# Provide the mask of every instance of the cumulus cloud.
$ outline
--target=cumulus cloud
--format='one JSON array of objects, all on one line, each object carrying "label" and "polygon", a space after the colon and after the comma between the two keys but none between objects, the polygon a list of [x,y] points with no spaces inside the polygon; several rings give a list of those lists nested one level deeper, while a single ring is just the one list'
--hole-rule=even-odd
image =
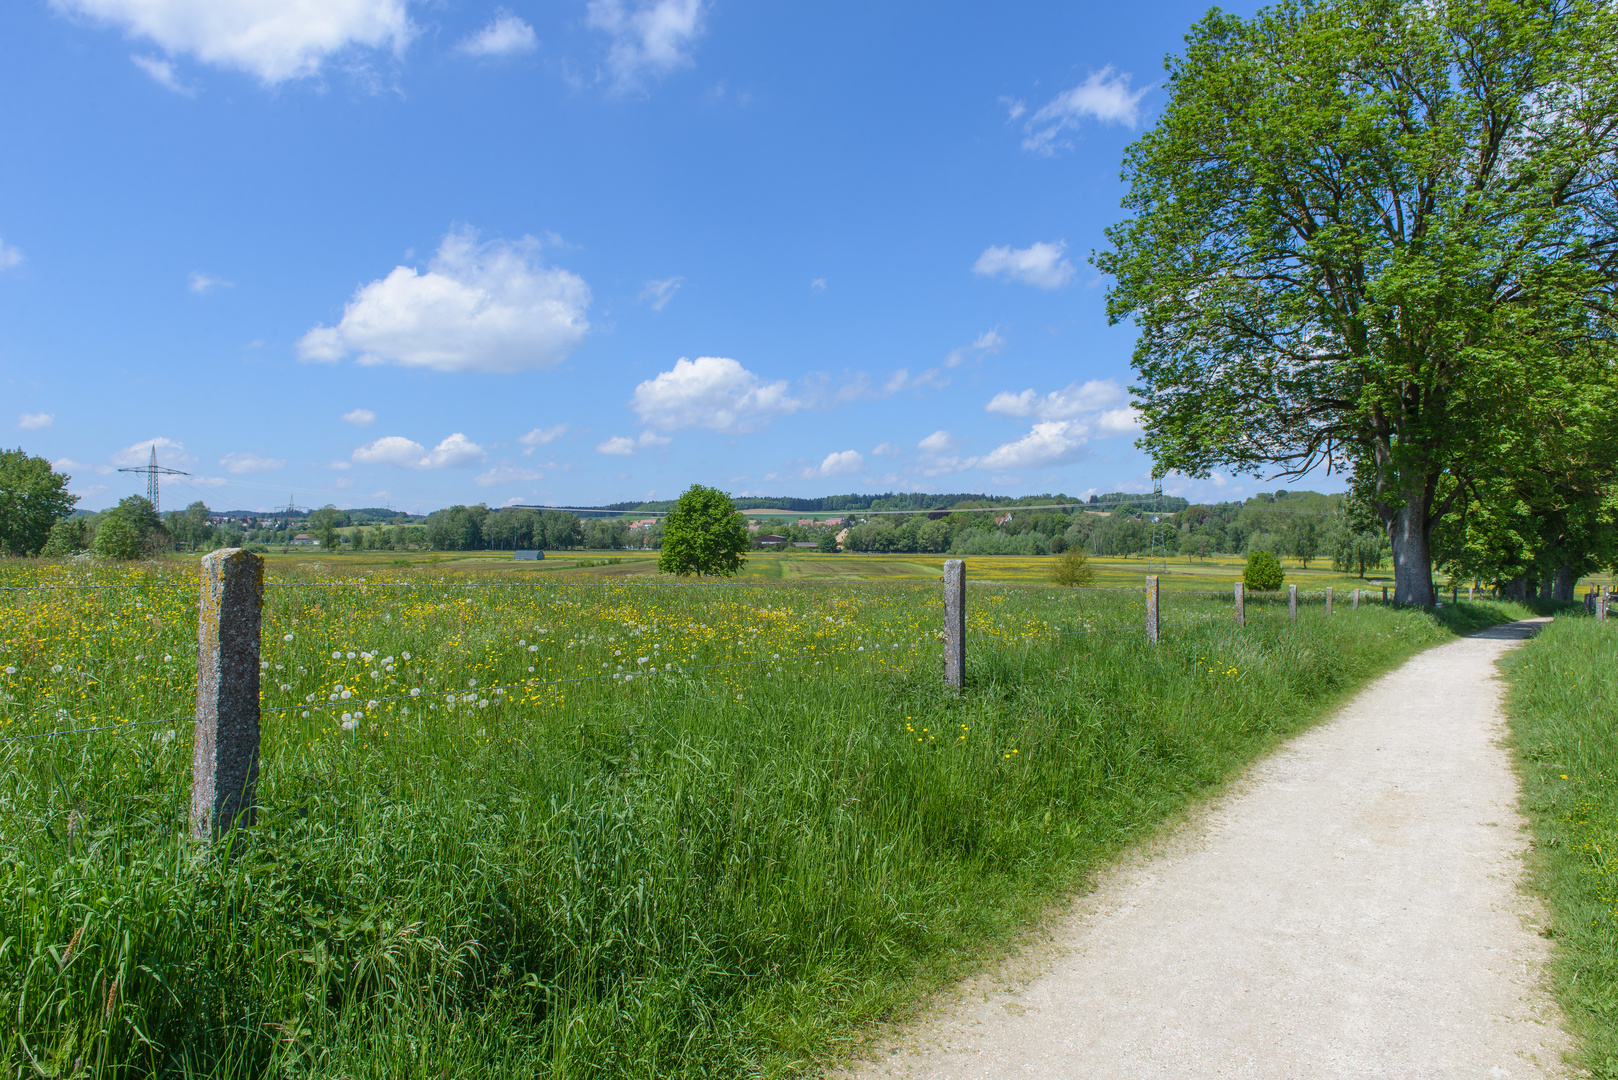
[{"label": "cumulus cloud", "polygon": [[765,382],[731,358],[699,357],[694,361],[681,357],[673,368],[637,385],[630,403],[646,426],[664,432],[699,427],[723,433],[756,431],[767,425],[773,416],[791,414],[806,406],[804,401],[791,395],[787,381]]},{"label": "cumulus cloud", "polygon": [[638,85],[643,77],[662,75],[692,63],[690,47],[702,32],[705,13],[704,0],[651,0],[647,2],[627,2],[623,0],[588,0],[587,21],[589,26],[607,33],[612,38],[607,63],[621,89]]},{"label": "cumulus cloud", "polygon": [[881,457],[886,456],[898,456],[901,451],[899,446],[895,443],[891,442],[883,442],[872,450],[873,456]]},{"label": "cumulus cloud", "polygon": [[116,467],[148,466],[151,453],[155,446],[160,465],[179,465],[194,464],[198,459],[186,452],[182,442],[161,437],[157,437],[137,442],[112,454],[110,459]]},{"label": "cumulus cloud", "polygon": [[854,475],[863,469],[864,461],[860,453],[853,449],[828,454],[819,467],[812,471],[812,476],[822,478]]},{"label": "cumulus cloud", "polygon": [[538,240],[479,242],[475,231],[459,228],[447,234],[425,273],[403,266],[357,290],[336,327],[316,326],[299,341],[299,356],[306,361],[335,362],[354,352],[362,365],[392,363],[447,372],[475,371],[508,373],[554,367],[582,342],[589,327],[585,315],[591,292],[582,278],[567,271],[538,264]]},{"label": "cumulus cloud", "polygon": [[531,482],[543,479],[544,473],[540,470],[524,468],[507,463],[503,463],[475,476],[474,481],[479,487],[489,487],[500,484]]},{"label": "cumulus cloud", "polygon": [[977,462],[982,468],[1008,470],[1068,463],[1082,456],[1090,435],[1089,426],[1082,421],[1049,421],[1036,424],[1031,431],[1020,439],[1000,446]]},{"label": "cumulus cloud", "polygon": [[916,446],[921,453],[919,468],[925,476],[935,476],[961,472],[974,466],[975,458],[958,456],[955,452],[959,445],[959,439],[947,430],[940,429],[921,439]]},{"label": "cumulus cloud", "polygon": [[613,436],[596,446],[597,452],[608,455],[619,456],[628,456],[634,454],[635,444],[633,439],[623,436]]},{"label": "cumulus cloud", "polygon": [[39,430],[51,427],[54,421],[54,415],[40,411],[39,413],[26,413],[20,414],[17,425],[21,430]]},{"label": "cumulus cloud", "polygon": [[21,250],[0,240],[0,270],[11,269],[21,264],[25,257]]},{"label": "cumulus cloud", "polygon": [[[268,85],[316,74],[327,60],[344,51],[360,48],[403,50],[415,32],[407,13],[407,0],[52,0],[52,6],[64,13],[86,17],[121,28],[127,35],[152,41],[170,56],[189,55],[209,64],[249,72]],[[161,60],[136,57],[136,62],[161,82]]]},{"label": "cumulus cloud", "polygon": [[363,408],[357,408],[342,415],[341,419],[345,422],[358,427],[369,427],[375,423],[377,416],[374,411]]},{"label": "cumulus cloud", "polygon": [[285,460],[264,457],[251,452],[237,452],[228,454],[219,461],[230,473],[240,475],[279,470],[285,467]]},{"label": "cumulus cloud", "polygon": [[[1035,153],[1050,155],[1067,143],[1062,138],[1063,132],[1078,128],[1085,119],[1118,124],[1134,129],[1140,123],[1140,101],[1152,87],[1130,89],[1131,75],[1116,73],[1109,64],[1098,72],[1091,73],[1084,83],[1065,91],[1033,114],[1025,123],[1023,147]],[[1013,111],[1013,120],[1021,114]]]},{"label": "cumulus cloud", "polygon": [[1117,407],[1127,400],[1124,388],[1114,380],[1090,380],[1082,384],[1076,382],[1040,397],[1032,388],[1017,394],[1003,391],[995,395],[986,406],[987,411],[1013,417],[1035,417],[1040,420],[1066,419]]},{"label": "cumulus cloud", "polygon": [[674,276],[664,279],[658,279],[647,282],[640,294],[640,300],[647,303],[655,311],[662,311],[672,299],[683,283],[683,276]]},{"label": "cumulus cloud", "polygon": [[537,39],[533,27],[507,9],[497,9],[495,19],[476,33],[461,41],[456,47],[457,51],[469,55],[487,57],[507,56],[534,51],[537,47]]},{"label": "cumulus cloud", "polygon": [[970,360],[977,360],[986,355],[998,354],[1005,345],[1005,339],[997,332],[999,328],[993,328],[983,333],[968,345],[953,350],[946,355],[945,366],[951,368],[960,366]]},{"label": "cumulus cloud", "polygon": [[417,442],[401,436],[388,436],[356,449],[351,456],[356,463],[368,465],[384,465],[419,470],[430,470],[471,466],[480,463],[485,455],[483,449],[458,431],[444,439],[430,452]]},{"label": "cumulus cloud", "polygon": [[974,265],[974,272],[984,276],[1009,278],[1047,290],[1059,288],[1067,284],[1075,273],[1075,268],[1064,256],[1067,246],[1065,240],[1052,243],[1037,242],[1024,249],[1015,249],[1008,246],[991,246],[984,251]]},{"label": "cumulus cloud", "polygon": [[569,430],[570,425],[566,423],[561,423],[548,428],[536,428],[518,438],[517,442],[525,447],[523,454],[530,457],[538,446],[549,444],[559,438]]},{"label": "cumulus cloud", "polygon": [[188,281],[188,288],[193,292],[204,295],[222,287],[227,288],[233,287],[233,282],[209,276],[201,272],[191,272]]}]

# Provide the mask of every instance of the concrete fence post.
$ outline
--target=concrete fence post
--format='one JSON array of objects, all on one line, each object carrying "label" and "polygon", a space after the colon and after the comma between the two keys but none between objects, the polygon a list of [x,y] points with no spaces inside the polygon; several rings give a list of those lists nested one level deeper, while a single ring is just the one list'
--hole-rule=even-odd
[{"label": "concrete fence post", "polygon": [[1610,598],[1610,587],[1602,587],[1600,594],[1597,599],[1596,604],[1596,617],[1598,621],[1606,619]]},{"label": "concrete fence post", "polygon": [[1297,618],[1297,586],[1294,584],[1288,586],[1288,613],[1289,621],[1295,623]]},{"label": "concrete fence post", "polygon": [[260,746],[260,640],[263,593],[264,559],[242,549],[222,549],[202,558],[191,818],[192,836],[200,840],[213,839],[238,826],[251,826],[254,822]]},{"label": "concrete fence post", "polygon": [[1235,617],[1239,626],[1245,626],[1245,595],[1243,582],[1237,582],[1234,586]]},{"label": "concrete fence post", "polygon": [[1352,596],[1352,602],[1351,606],[1353,610],[1357,610],[1359,606],[1361,590],[1358,588],[1354,588]]},{"label": "concrete fence post", "polygon": [[1329,617],[1333,611],[1333,588],[1329,586],[1325,588],[1325,612]]},{"label": "concrete fence post", "polygon": [[1155,645],[1159,640],[1159,579],[1157,575],[1148,575],[1146,579],[1146,629],[1148,640]]},{"label": "concrete fence post", "polygon": [[963,560],[952,559],[945,562],[943,579],[945,615],[944,638],[944,677],[946,685],[959,691],[964,685],[965,647],[965,565]]}]

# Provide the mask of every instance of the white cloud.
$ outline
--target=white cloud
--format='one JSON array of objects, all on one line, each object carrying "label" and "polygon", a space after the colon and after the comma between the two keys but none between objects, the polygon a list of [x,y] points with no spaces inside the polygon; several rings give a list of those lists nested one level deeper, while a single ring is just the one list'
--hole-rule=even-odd
[{"label": "white cloud", "polygon": [[865,465],[862,455],[855,450],[829,453],[817,469],[806,470],[805,478],[819,477],[824,478],[853,475],[861,471]]},{"label": "white cloud", "polygon": [[369,465],[385,465],[420,470],[466,467],[481,462],[485,455],[482,448],[458,432],[447,437],[429,452],[418,442],[399,436],[388,436],[356,449],[351,456],[356,463]]},{"label": "white cloud", "polygon": [[110,459],[115,466],[126,467],[148,465],[153,447],[157,452],[159,466],[172,466],[193,464],[198,460],[184,450],[183,443],[162,437],[157,437],[137,442],[112,454]]},{"label": "white cloud", "polygon": [[1040,420],[1069,419],[1117,407],[1126,401],[1126,391],[1116,380],[1090,380],[1082,384],[1075,382],[1064,388],[1040,397],[1032,388],[1015,395],[1004,391],[995,395],[986,406],[987,411],[1013,417],[1034,417]]},{"label": "white cloud", "polygon": [[0,239],[0,270],[10,269],[19,265],[24,261],[25,257],[21,250],[14,246],[8,245]]},{"label": "white cloud", "polygon": [[[1024,149],[1046,155],[1054,154],[1057,148],[1067,144],[1060,139],[1063,131],[1077,128],[1086,117],[1105,123],[1117,123],[1133,129],[1139,125],[1141,100],[1152,87],[1130,90],[1131,74],[1117,74],[1110,64],[1098,72],[1092,72],[1084,83],[1065,91],[1033,114],[1025,123]],[[1021,114],[1019,101],[1010,115],[1014,121]]]},{"label": "white cloud", "polygon": [[1066,285],[1075,273],[1075,268],[1064,256],[1067,246],[1065,240],[1052,243],[1037,242],[1025,249],[1015,249],[1008,246],[991,246],[982,253],[973,268],[975,273],[986,276],[1003,276],[1045,289],[1055,289]]},{"label": "white cloud", "polygon": [[1005,346],[1005,339],[997,333],[998,328],[993,328],[983,333],[969,345],[952,350],[945,358],[945,367],[958,367],[969,360],[978,359],[985,355],[997,354]]},{"label": "white cloud", "polygon": [[476,33],[461,41],[456,47],[457,51],[474,56],[505,56],[534,51],[537,47],[537,39],[532,26],[516,15],[505,9],[497,9],[496,18]]},{"label": "white cloud", "polygon": [[899,446],[892,442],[885,442],[880,444],[872,450],[873,456],[883,457],[884,456],[898,456],[901,451]]},{"label": "white cloud", "polygon": [[1089,425],[1082,421],[1068,420],[1040,422],[1026,435],[1015,442],[1003,444],[977,462],[981,467],[1001,470],[1026,468],[1067,463],[1083,455],[1090,433]]},{"label": "white cloud", "polygon": [[941,429],[920,440],[917,447],[925,453],[943,453],[953,449],[957,444],[953,435],[946,430]]},{"label": "white cloud", "polygon": [[78,462],[68,458],[64,457],[55,460],[51,463],[53,470],[59,473],[83,473],[87,472],[104,475],[114,472],[112,465],[96,465]]},{"label": "white cloud", "polygon": [[473,371],[506,373],[554,367],[582,342],[589,327],[585,315],[591,292],[582,278],[563,269],[542,267],[537,260],[539,242],[529,237],[515,243],[492,241],[480,244],[474,231],[462,228],[447,234],[425,273],[403,266],[357,290],[336,327],[316,326],[298,344],[301,359],[332,363],[353,352],[361,364],[393,363],[448,372]]},{"label": "white cloud", "polygon": [[809,286],[811,293],[817,293],[825,291],[827,287],[827,279],[821,277],[812,279]]},{"label": "white cloud", "polygon": [[39,430],[51,427],[54,421],[54,415],[40,411],[39,413],[26,413],[20,414],[17,425],[21,430]]},{"label": "white cloud", "polygon": [[645,75],[661,75],[691,64],[690,46],[702,32],[705,7],[703,0],[651,0],[647,2],[626,2],[622,0],[588,0],[587,21],[591,27],[606,32],[612,39],[607,62],[620,88],[634,87]]},{"label": "white cloud", "polygon": [[639,299],[649,304],[654,311],[662,311],[672,299],[683,283],[683,276],[675,276],[667,278],[648,281],[640,294]]},{"label": "white cloud", "polygon": [[194,95],[194,90],[182,83],[179,79],[175,65],[170,61],[159,57],[135,54],[130,57],[132,62],[156,82],[168,90],[188,97]]},{"label": "white cloud", "polygon": [[673,442],[672,438],[662,436],[651,430],[646,430],[641,432],[637,439],[637,445],[642,448],[664,446]]},{"label": "white cloud", "polygon": [[1027,107],[1023,101],[1004,94],[997,100],[1008,109],[1008,122],[1014,122],[1026,113]]},{"label": "white cloud", "polygon": [[189,275],[188,288],[192,291],[199,294],[206,294],[218,288],[233,288],[233,282],[211,277],[201,272],[193,272]]},{"label": "white cloud", "polygon": [[352,462],[341,460],[332,460],[325,468],[337,471],[345,471],[352,468]]},{"label": "white cloud", "polygon": [[884,394],[891,395],[907,389],[915,390],[930,386],[943,389],[951,380],[937,368],[929,369],[912,378],[907,369],[901,368],[894,372],[883,385]]},{"label": "white cloud", "polygon": [[127,35],[152,41],[170,55],[191,55],[208,64],[250,72],[268,85],[315,74],[330,57],[355,47],[404,49],[415,32],[407,13],[407,0],[51,0],[60,12],[84,16],[120,27]]},{"label": "white cloud", "polygon": [[569,430],[570,425],[566,422],[547,428],[536,428],[518,438],[517,442],[525,447],[523,454],[530,457],[538,446],[547,444],[559,438]]},{"label": "white cloud", "polygon": [[342,415],[341,419],[345,422],[358,427],[369,427],[375,423],[377,416],[374,411],[363,408],[357,408]]},{"label": "white cloud", "polygon": [[499,484],[530,482],[542,479],[544,475],[542,471],[515,466],[508,463],[502,463],[475,477],[474,482],[481,487],[490,487]]},{"label": "white cloud", "polygon": [[694,361],[681,357],[672,369],[636,386],[631,405],[646,426],[663,432],[691,428],[705,428],[722,433],[755,431],[767,425],[772,416],[791,414],[806,406],[804,401],[791,396],[787,381],[764,382],[732,358],[700,357]]},{"label": "white cloud", "polygon": [[922,454],[919,466],[925,476],[935,476],[961,472],[971,468],[976,462],[974,458],[957,456],[953,451],[959,446],[959,440],[949,431],[940,429],[921,439],[917,445]]},{"label": "white cloud", "polygon": [[596,446],[597,452],[608,455],[621,456],[628,456],[634,453],[635,445],[634,440],[623,436],[614,436],[604,441]]},{"label": "white cloud", "polygon": [[266,458],[250,452],[234,452],[220,459],[220,464],[233,474],[240,475],[279,470],[285,467],[286,461],[281,459]]}]

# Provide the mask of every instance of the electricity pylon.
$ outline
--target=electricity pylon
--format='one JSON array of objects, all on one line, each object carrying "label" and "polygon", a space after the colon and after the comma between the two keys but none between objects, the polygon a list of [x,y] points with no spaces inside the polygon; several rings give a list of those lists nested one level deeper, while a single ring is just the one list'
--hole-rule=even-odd
[{"label": "electricity pylon", "polygon": [[118,472],[146,474],[147,478],[147,498],[155,512],[160,512],[159,493],[159,475],[175,475],[188,476],[193,474],[180,470],[159,466],[156,456],[155,444],[153,444],[148,466],[118,468]]}]

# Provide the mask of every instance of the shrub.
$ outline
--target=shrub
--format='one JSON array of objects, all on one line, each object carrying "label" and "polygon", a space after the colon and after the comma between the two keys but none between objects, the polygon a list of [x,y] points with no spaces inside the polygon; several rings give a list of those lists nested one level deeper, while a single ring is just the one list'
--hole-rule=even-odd
[{"label": "shrub", "polygon": [[1244,585],[1247,589],[1255,591],[1274,591],[1281,587],[1284,577],[1284,572],[1274,554],[1264,550],[1255,550],[1250,553],[1243,574]]},{"label": "shrub", "polygon": [[138,528],[123,515],[113,511],[103,519],[96,530],[92,549],[95,555],[104,558],[127,560],[139,559],[144,552],[143,539]]},{"label": "shrub", "polygon": [[1084,547],[1075,545],[1064,550],[1052,574],[1052,580],[1058,585],[1070,587],[1083,587],[1093,585],[1096,575],[1095,568],[1088,563],[1087,555]]}]

